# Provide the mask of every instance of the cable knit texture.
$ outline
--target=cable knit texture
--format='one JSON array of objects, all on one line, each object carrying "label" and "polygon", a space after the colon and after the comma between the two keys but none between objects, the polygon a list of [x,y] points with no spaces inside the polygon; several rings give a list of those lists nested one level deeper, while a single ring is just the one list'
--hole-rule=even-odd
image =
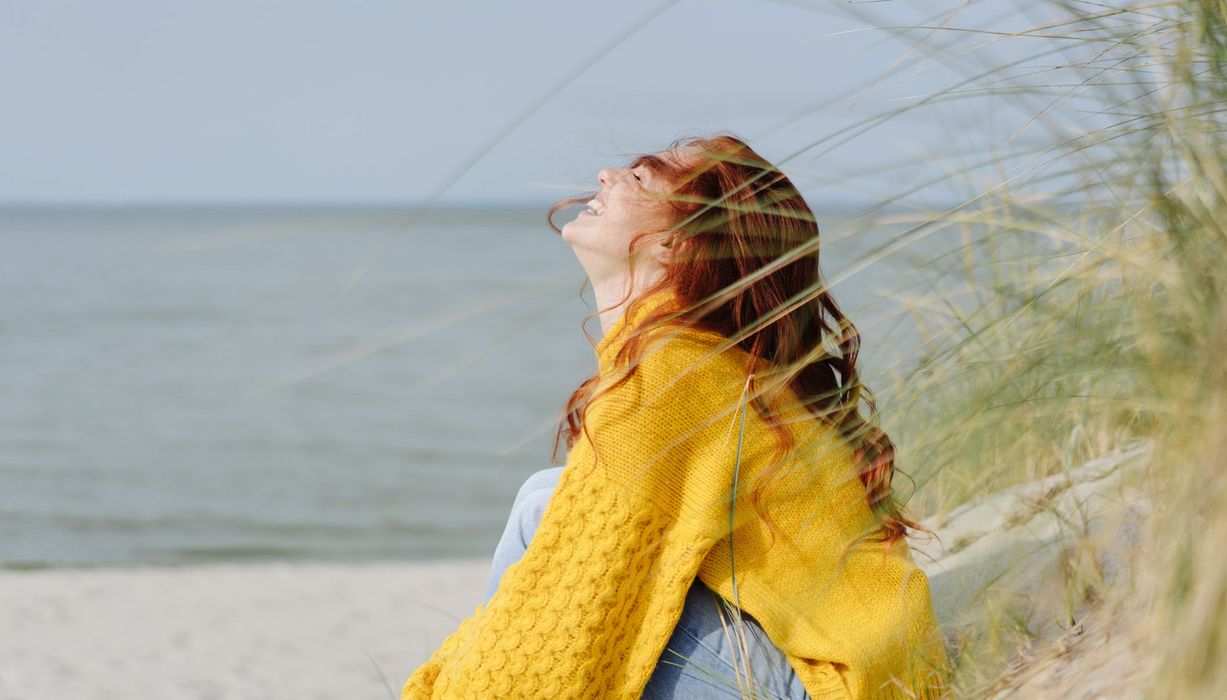
[{"label": "cable knit texture", "polygon": [[[672,328],[643,338],[647,352],[630,379],[590,404],[586,432],[575,444],[524,557],[506,569],[494,597],[476,608],[405,683],[401,698],[637,698],[648,681],[680,617],[688,589],[696,577],[757,620],[777,647],[783,650],[813,698],[926,698],[941,695],[940,672],[947,662],[931,606],[927,580],[901,542],[891,547],[864,538],[877,528],[847,445],[836,429],[812,417],[789,390],[774,407],[797,440],[762,502],[780,530],[775,537],[749,501],[754,482],[772,463],[777,438],[751,405],[741,426],[747,355],[739,347],[721,349],[724,338],[710,331]],[[629,370],[614,361],[617,350],[647,312],[678,301],[665,291],[645,298],[632,314],[620,318],[596,347],[602,390]],[[743,445],[733,501],[739,436]]]}]

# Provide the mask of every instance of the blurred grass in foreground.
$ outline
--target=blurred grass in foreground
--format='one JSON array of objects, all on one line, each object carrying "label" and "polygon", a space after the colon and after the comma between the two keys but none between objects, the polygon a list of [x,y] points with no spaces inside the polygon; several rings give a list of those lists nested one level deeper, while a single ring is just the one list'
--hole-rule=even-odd
[{"label": "blurred grass in foreground", "polygon": [[[939,526],[955,507],[1014,485],[1056,475],[1144,439],[1154,447],[1149,458],[1122,478],[1141,517],[1137,538],[1121,541],[1128,503],[1107,501],[1094,528],[1090,516],[1065,518],[1057,563],[1047,575],[1048,595],[1029,592],[1027,560],[973,592],[978,624],[956,625],[955,690],[959,696],[1080,696],[1227,697],[1227,443],[1227,254],[1227,183],[1223,113],[1227,100],[1227,4],[1222,0],[1103,3],[1045,1],[1069,18],[1016,36],[1080,50],[1080,60],[1055,55],[1044,86],[1019,86],[994,69],[982,73],[972,87],[1041,97],[1043,121],[1074,93],[1096,106],[1097,125],[1077,135],[1055,134],[1033,161],[1027,188],[1008,178],[951,210],[917,213],[910,236],[943,229],[962,231],[965,245],[954,254],[931,260],[917,254],[916,268],[932,283],[933,294],[904,300],[925,312],[926,355],[915,368],[876,389],[884,426],[899,447],[900,469],[917,482],[908,510]],[[910,484],[900,475],[895,486],[906,498]]]}]

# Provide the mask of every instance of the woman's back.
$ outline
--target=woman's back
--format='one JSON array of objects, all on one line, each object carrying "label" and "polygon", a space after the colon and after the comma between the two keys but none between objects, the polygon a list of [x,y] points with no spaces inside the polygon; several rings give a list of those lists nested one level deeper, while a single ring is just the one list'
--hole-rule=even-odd
[{"label": "woman's back", "polygon": [[[702,523],[701,531],[717,539],[701,562],[697,575],[707,586],[754,617],[776,645],[787,652],[804,683],[817,698],[822,684],[861,686],[862,691],[878,698],[878,687],[903,673],[927,675],[946,661],[932,612],[927,578],[912,561],[905,540],[883,544],[879,520],[869,507],[854,453],[836,427],[813,416],[789,389],[780,392],[771,408],[791,437],[791,446],[780,460],[777,437],[768,421],[745,403],[747,353],[718,334],[707,330],[665,328],[643,338],[650,349],[637,371],[648,370],[634,388],[615,399],[602,425],[616,426],[594,439],[600,451],[610,444],[610,469],[637,502],[652,502],[665,511]],[[618,324],[597,348],[602,377],[622,375],[614,360],[627,332],[652,311],[680,306],[676,294],[660,292],[641,299],[633,315]],[[636,410],[653,415],[640,421],[660,427],[655,454],[645,454],[639,437],[621,432],[635,423],[625,417]],[[669,453],[691,455],[686,472],[654,468],[653,464]],[[760,479],[769,479],[757,511],[752,496]],[[640,444],[638,455],[618,447]],[[576,445],[585,460],[590,445]]]}]

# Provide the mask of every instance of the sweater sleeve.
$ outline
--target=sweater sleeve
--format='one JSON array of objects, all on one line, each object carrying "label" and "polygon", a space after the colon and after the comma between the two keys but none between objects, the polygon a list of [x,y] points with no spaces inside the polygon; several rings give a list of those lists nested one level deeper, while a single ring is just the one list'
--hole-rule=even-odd
[{"label": "sweater sleeve", "polygon": [[592,403],[586,419],[590,440],[582,434],[571,450],[561,477],[525,555],[505,571],[496,594],[458,627],[404,685],[401,698],[548,698],[639,697],[682,612],[686,595],[708,550],[722,537],[721,509],[726,510],[737,440],[735,425],[739,389],[732,371],[704,355],[706,349],[682,338],[650,351],[629,379]]}]

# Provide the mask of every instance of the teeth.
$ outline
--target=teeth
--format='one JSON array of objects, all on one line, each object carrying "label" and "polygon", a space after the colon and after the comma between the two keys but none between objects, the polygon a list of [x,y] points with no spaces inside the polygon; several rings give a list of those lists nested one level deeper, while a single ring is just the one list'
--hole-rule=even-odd
[{"label": "teeth", "polygon": [[587,202],[587,208],[595,215],[599,216],[603,214],[605,209],[604,205],[598,199],[593,199]]}]

